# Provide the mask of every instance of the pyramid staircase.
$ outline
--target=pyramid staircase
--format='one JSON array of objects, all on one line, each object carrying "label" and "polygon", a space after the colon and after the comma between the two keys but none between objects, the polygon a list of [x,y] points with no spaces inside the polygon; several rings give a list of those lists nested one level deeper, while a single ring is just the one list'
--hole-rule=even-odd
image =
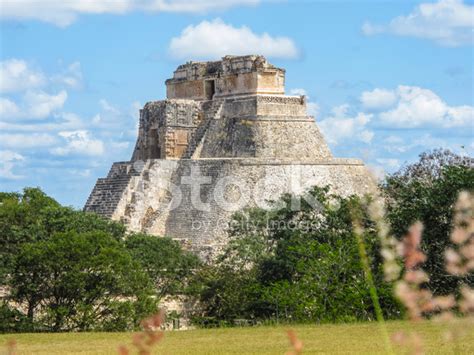
[{"label": "pyramid staircase", "polygon": [[203,122],[201,124],[196,130],[188,146],[182,156],[182,159],[191,159],[197,148],[201,142],[210,125],[211,121],[219,118],[220,117],[223,105],[223,101],[210,101],[210,107],[204,111],[205,115]]},{"label": "pyramid staircase", "polygon": [[134,168],[132,162],[119,162],[113,164],[106,178],[99,178],[85,205],[84,210],[90,212],[94,212],[102,216],[110,218],[112,216],[118,205],[133,176],[138,176],[141,174],[136,170]]}]

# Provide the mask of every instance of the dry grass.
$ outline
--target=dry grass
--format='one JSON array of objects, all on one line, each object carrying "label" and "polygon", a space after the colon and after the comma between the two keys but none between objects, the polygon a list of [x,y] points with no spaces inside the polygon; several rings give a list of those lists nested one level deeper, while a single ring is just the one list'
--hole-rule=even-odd
[{"label": "dry grass", "polygon": [[[163,354],[282,354],[291,349],[286,332],[287,326],[267,327],[214,329],[202,329],[186,331],[165,332],[164,337],[156,347],[154,353]],[[378,324],[370,323],[332,325],[300,325],[292,327],[304,345],[303,354],[313,353],[376,354],[383,353],[384,345]],[[61,333],[59,334],[30,334],[0,335],[0,343],[2,347],[13,337],[17,343],[17,354],[116,354],[120,344],[130,344],[131,333]],[[474,354],[474,333],[468,334],[454,342],[446,340],[444,335],[451,326],[432,322],[422,322],[415,324],[399,321],[387,323],[388,332],[393,333],[402,330],[414,330],[423,337],[425,352],[431,354]],[[396,353],[407,353],[407,348],[395,347]],[[465,319],[457,322],[467,322]]]}]

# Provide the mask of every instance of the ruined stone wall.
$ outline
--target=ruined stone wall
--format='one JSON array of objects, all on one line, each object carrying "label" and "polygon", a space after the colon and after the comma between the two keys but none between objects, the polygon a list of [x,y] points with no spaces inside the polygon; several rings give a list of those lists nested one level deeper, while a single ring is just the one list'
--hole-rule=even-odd
[{"label": "ruined stone wall", "polygon": [[180,158],[184,152],[194,132],[202,120],[203,116],[200,103],[193,100],[164,100],[147,103],[140,112],[140,117],[138,139],[132,156],[132,160],[162,159],[171,158]]},{"label": "ruined stone wall", "polygon": [[204,80],[188,80],[184,81],[178,81],[171,84],[167,85],[167,99],[178,99],[183,98],[197,100],[202,100],[206,99],[205,86]]}]

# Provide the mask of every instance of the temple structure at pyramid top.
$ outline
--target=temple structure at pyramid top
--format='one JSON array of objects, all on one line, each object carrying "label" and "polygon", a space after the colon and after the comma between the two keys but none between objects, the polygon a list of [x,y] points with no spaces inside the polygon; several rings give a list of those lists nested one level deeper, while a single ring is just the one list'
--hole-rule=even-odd
[{"label": "temple structure at pyramid top", "polygon": [[172,78],[166,81],[168,99],[180,99],[209,100],[223,98],[231,96],[259,94],[280,95],[284,95],[285,74],[285,70],[277,68],[268,62],[263,56],[251,55],[247,56],[224,56],[221,61],[203,62],[190,62],[179,66],[175,72]]},{"label": "temple structure at pyramid top", "polygon": [[312,117],[307,115],[305,96],[285,96],[285,71],[270,64],[263,56],[251,55],[247,56],[225,56],[221,61],[205,62],[191,62],[179,66],[171,79],[166,80],[167,99],[146,104],[140,114],[140,130],[136,147],[132,160],[163,159],[234,158],[242,157],[290,159],[299,159],[330,158],[331,154]]}]

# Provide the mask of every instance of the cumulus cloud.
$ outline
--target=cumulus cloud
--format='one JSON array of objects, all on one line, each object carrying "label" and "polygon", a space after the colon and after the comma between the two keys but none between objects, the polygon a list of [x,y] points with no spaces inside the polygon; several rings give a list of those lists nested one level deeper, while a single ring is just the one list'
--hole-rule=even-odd
[{"label": "cumulus cloud", "polygon": [[10,150],[0,150],[0,178],[9,179],[20,179],[24,177],[13,172],[14,167],[19,163],[23,162],[26,158],[22,155]]},{"label": "cumulus cloud", "polygon": [[67,130],[75,130],[80,129],[84,127],[85,123],[79,116],[73,113],[63,112],[59,112],[54,114],[54,120],[42,120],[34,122],[24,123],[26,122],[10,122],[0,121],[0,130],[4,131],[17,132],[55,132]]},{"label": "cumulus cloud", "polygon": [[11,58],[0,62],[0,93],[7,94],[19,92],[23,92],[27,90],[34,90],[52,83],[76,89],[82,88],[83,83],[83,75],[81,69],[81,64],[77,61],[70,64],[58,73],[51,75],[47,75],[33,64],[21,59]]},{"label": "cumulus cloud", "polygon": [[299,96],[301,95],[308,96],[306,90],[302,88],[295,88],[290,90],[290,95],[295,95]]},{"label": "cumulus cloud", "polygon": [[83,84],[83,76],[80,62],[77,61],[72,63],[65,69],[60,73],[56,74],[51,77],[51,81],[57,84],[63,85],[69,87],[73,89],[78,89],[82,88]]},{"label": "cumulus cloud", "polygon": [[26,149],[51,146],[57,142],[54,136],[50,134],[40,133],[25,134],[17,133],[6,133],[4,134],[0,134],[0,141],[1,146],[5,148],[22,149]]},{"label": "cumulus cloud", "polygon": [[383,25],[375,25],[369,22],[365,23],[362,28],[363,33],[367,35],[373,35],[381,33],[388,33],[400,36],[407,36],[431,40],[443,46],[451,46],[472,45],[474,42],[473,29],[474,31],[474,6],[466,4],[461,0],[440,0],[435,3],[423,3],[419,5],[409,14],[405,16],[399,16],[391,20],[390,23]]},{"label": "cumulus cloud", "polygon": [[470,126],[474,119],[474,107],[469,105],[455,106],[450,106],[436,94],[431,90],[413,86],[408,86],[400,85],[395,90],[379,89],[362,93],[361,98],[361,102],[364,107],[375,109],[385,109],[378,113],[379,121],[392,127],[403,128],[413,128],[422,126],[457,127]]},{"label": "cumulus cloud", "polygon": [[51,113],[63,107],[64,104],[67,98],[67,93],[65,90],[61,90],[58,94],[54,95],[50,95],[42,91],[34,92],[28,91],[25,95],[25,102],[28,108],[25,114],[26,118],[39,119],[47,117],[51,115]]},{"label": "cumulus cloud", "polygon": [[31,68],[26,61],[13,58],[0,62],[0,92],[3,93],[19,92],[28,89],[33,89],[41,86],[45,84],[47,80],[45,76],[41,71]]},{"label": "cumulus cloud", "polygon": [[362,142],[367,144],[371,142],[374,136],[374,132],[367,127],[373,116],[373,115],[369,113],[358,112],[357,114],[351,116],[349,113],[349,105],[346,104],[333,108],[332,113],[330,116],[323,119],[318,124],[328,142],[328,143],[336,145],[349,138]]},{"label": "cumulus cloud", "polygon": [[21,119],[22,120],[43,119],[48,117],[53,113],[62,108],[67,98],[67,92],[63,90],[56,94],[49,94],[43,91],[34,90],[36,91],[29,90],[23,95],[21,103],[19,105],[7,98],[0,98],[0,112],[3,121],[9,121]]},{"label": "cumulus cloud", "polygon": [[222,10],[236,6],[246,6],[259,4],[260,0],[93,0],[80,0],[68,1],[46,0],[42,1],[34,0],[1,0],[2,11],[0,16],[7,19],[22,20],[38,20],[54,24],[61,27],[67,26],[73,23],[80,14],[122,14],[134,11],[153,12],[170,12],[193,13],[202,13],[213,10]]},{"label": "cumulus cloud", "polygon": [[104,154],[104,145],[102,141],[97,139],[92,138],[90,134],[87,130],[78,130],[76,131],[69,131],[59,132],[59,136],[64,139],[65,145],[61,147],[57,147],[51,150],[51,154],[63,156],[76,154],[83,155],[96,156]]},{"label": "cumulus cloud", "polygon": [[393,105],[396,100],[396,96],[394,92],[390,90],[376,88],[372,91],[366,91],[362,93],[360,100],[364,108],[371,109],[381,109],[389,107]]},{"label": "cumulus cloud", "polygon": [[254,33],[251,29],[245,26],[237,27],[224,23],[221,19],[215,19],[212,21],[203,21],[196,25],[190,25],[183,30],[179,37],[172,38],[169,47],[169,52],[172,57],[179,59],[216,59],[228,54],[241,55],[258,53],[269,57],[280,58],[294,58],[298,57],[298,50],[293,41],[287,37],[273,37],[267,33],[259,34]]},{"label": "cumulus cloud", "polygon": [[401,137],[392,135],[387,137],[383,139],[384,147],[385,150],[391,153],[394,153],[398,155],[414,150],[419,151],[430,149],[440,148],[440,147],[453,150],[457,150],[452,145],[450,146],[446,140],[440,138],[434,137],[429,133],[422,133],[416,135],[416,139],[405,139]]},{"label": "cumulus cloud", "polygon": [[400,160],[395,158],[377,158],[376,161],[383,166],[384,166],[390,169],[390,170],[394,170],[399,168],[401,164]]},{"label": "cumulus cloud", "polygon": [[81,88],[82,84],[82,74],[79,62],[74,62],[58,73],[53,75],[47,75],[40,69],[22,59],[11,58],[0,62],[0,91],[3,95],[0,99],[0,116],[3,124],[8,121],[44,119],[56,113],[63,108],[68,96],[67,92],[63,89],[53,93],[49,93],[43,90],[53,85],[57,87]]},{"label": "cumulus cloud", "polygon": [[0,116],[2,119],[19,117],[21,114],[20,108],[16,105],[16,103],[9,99],[0,97]]}]

